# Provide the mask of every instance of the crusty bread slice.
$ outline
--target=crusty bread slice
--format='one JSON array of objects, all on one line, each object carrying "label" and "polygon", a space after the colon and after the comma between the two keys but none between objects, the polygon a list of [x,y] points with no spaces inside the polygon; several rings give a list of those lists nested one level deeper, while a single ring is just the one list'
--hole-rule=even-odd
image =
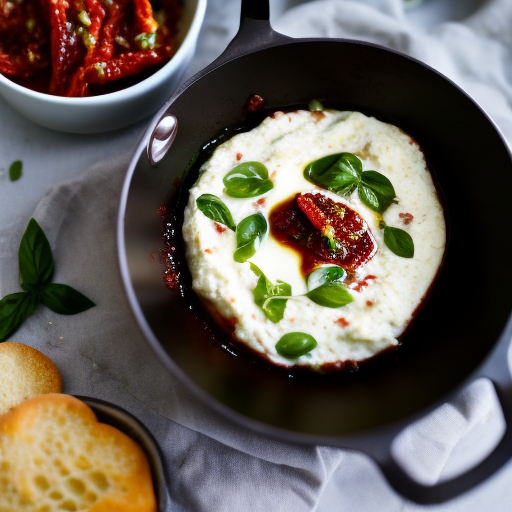
[{"label": "crusty bread slice", "polygon": [[15,406],[28,399],[46,393],[60,393],[62,389],[62,380],[60,372],[51,359],[41,352],[34,348],[24,344],[13,342],[2,342],[0,346],[0,415],[5,413]]},{"label": "crusty bread slice", "polygon": [[0,417],[0,512],[47,512],[78,511],[101,512],[153,512],[157,510],[157,506],[148,459],[140,446],[134,441],[116,428],[99,422],[91,408],[82,401],[70,395],[50,393],[25,401],[7,413]]}]

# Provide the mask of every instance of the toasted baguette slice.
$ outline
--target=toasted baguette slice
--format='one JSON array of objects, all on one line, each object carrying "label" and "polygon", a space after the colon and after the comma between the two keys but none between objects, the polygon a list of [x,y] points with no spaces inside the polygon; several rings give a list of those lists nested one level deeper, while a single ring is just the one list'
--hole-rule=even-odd
[{"label": "toasted baguette slice", "polygon": [[148,459],[140,446],[134,441],[116,428],[99,422],[90,407],[75,397],[63,394],[45,394],[26,401],[0,417],[0,512],[47,512],[78,511],[101,512],[156,512],[157,506]]},{"label": "toasted baguette slice", "polygon": [[62,380],[60,372],[52,361],[44,354],[36,349],[24,344],[13,342],[2,342],[0,346],[0,416],[25,400],[46,393],[60,393],[62,389]]}]

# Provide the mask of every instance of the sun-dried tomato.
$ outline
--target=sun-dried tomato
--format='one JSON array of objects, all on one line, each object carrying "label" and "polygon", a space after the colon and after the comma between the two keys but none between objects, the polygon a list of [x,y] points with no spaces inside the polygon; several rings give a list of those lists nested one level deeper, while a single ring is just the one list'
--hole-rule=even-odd
[{"label": "sun-dried tomato", "polygon": [[257,94],[252,94],[247,100],[246,104],[246,108],[247,112],[252,113],[254,113],[262,109],[265,103],[265,101],[263,97]]},{"label": "sun-dried tomato", "polygon": [[72,74],[78,65],[78,61],[82,58],[85,52],[85,48],[80,43],[79,38],[75,32],[72,25],[69,20],[78,15],[76,5],[65,0],[49,0],[49,5],[48,14],[50,26],[51,68],[51,77],[48,89],[48,93],[56,95],[65,95],[70,78]]},{"label": "sun-dried tomato", "polygon": [[101,35],[95,47],[96,55],[97,59],[107,60],[113,57],[116,44],[116,36],[117,38],[117,44],[127,49],[131,48],[129,44],[121,34],[121,30],[120,28],[124,22],[127,11],[127,0],[122,1],[110,2],[106,6],[107,12],[105,21]]},{"label": "sun-dried tomato", "polygon": [[318,265],[324,263],[338,264],[350,273],[354,273],[358,268],[366,263],[375,255],[377,248],[375,240],[366,222],[355,210],[340,202],[336,202],[322,194],[303,193],[296,195],[293,199],[275,207],[270,214],[269,222],[272,234],[280,241],[298,250],[302,257],[302,269],[305,276]]},{"label": "sun-dried tomato", "polygon": [[153,73],[172,57],[176,49],[177,22],[181,15],[181,0],[159,0],[159,12],[154,15],[151,0],[26,0],[19,2],[0,0],[0,72],[14,81],[34,90],[62,96],[84,96],[101,94],[131,85]]},{"label": "sun-dried tomato", "polygon": [[117,58],[112,59],[106,62],[104,66],[102,64],[98,65],[93,65],[86,69],[86,79],[89,84],[102,84],[138,73],[148,66],[159,64],[162,60],[161,55],[155,51],[145,52],[141,51],[136,53],[130,52],[126,53]]},{"label": "sun-dried tomato", "polygon": [[153,10],[151,4],[148,0],[134,0],[135,10],[136,23],[137,31],[140,33],[149,33],[156,32],[158,26],[157,22],[153,19]]},{"label": "sun-dried tomato", "polygon": [[48,50],[49,46],[48,29],[48,23],[44,16],[39,0],[26,0],[22,2],[17,2],[5,0],[0,0],[0,72],[10,78],[15,77],[26,78],[31,76],[35,73],[48,68],[49,64]]}]

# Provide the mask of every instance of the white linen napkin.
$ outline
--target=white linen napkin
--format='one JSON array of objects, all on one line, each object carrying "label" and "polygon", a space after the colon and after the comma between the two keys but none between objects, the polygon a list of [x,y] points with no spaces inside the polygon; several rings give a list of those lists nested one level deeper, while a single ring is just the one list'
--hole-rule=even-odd
[{"label": "white linen napkin", "polygon": [[[295,446],[239,427],[201,403],[163,367],[139,331],[125,297],[117,265],[115,230],[120,190],[137,137],[141,135],[144,124],[103,137],[69,137],[29,125],[2,103],[0,107],[0,168],[8,165],[16,151],[30,153],[30,136],[44,137],[45,144],[37,144],[42,174],[53,166],[80,166],[77,178],[54,185],[25,219],[12,219],[0,225],[0,296],[17,291],[17,246],[30,215],[36,218],[47,235],[55,257],[56,271],[54,280],[74,286],[98,305],[76,316],[60,316],[41,306],[10,339],[35,346],[52,358],[63,374],[65,392],[97,397],[116,403],[136,415],[155,434],[166,456],[173,510],[186,512],[207,511],[310,511],[331,512],[349,509],[360,512],[427,510],[406,501],[391,490],[372,461],[362,454],[320,446]],[[409,22],[400,0],[368,0],[364,1],[323,0],[313,1],[271,0],[272,24],[277,31],[296,37],[317,36],[357,38],[372,41],[411,54],[452,78],[485,108],[508,139],[512,142],[512,4],[507,0],[488,0],[468,18],[422,28]],[[504,428],[492,386],[486,381],[478,381],[453,401],[402,433],[393,447],[400,464],[420,482],[431,483],[458,473],[490,448]],[[188,76],[202,68],[220,53],[238,29],[239,0],[210,0],[198,48],[198,57],[191,65]],[[449,503],[427,508],[436,511],[480,511],[484,505],[494,512],[505,512],[511,503],[512,464],[481,487]],[[6,179],[0,181],[0,202],[17,201],[8,191]],[[15,139],[10,128],[13,123],[24,136]],[[44,173],[36,179],[39,186],[44,186]],[[73,161],[77,152],[83,154],[83,160]],[[95,164],[86,169],[86,160]]]}]

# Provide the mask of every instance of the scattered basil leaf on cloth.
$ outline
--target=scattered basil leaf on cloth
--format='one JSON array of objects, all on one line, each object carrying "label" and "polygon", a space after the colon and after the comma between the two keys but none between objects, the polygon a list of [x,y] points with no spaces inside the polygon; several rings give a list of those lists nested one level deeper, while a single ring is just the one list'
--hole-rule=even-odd
[{"label": "scattered basil leaf on cloth", "polygon": [[225,187],[224,192],[229,196],[236,198],[249,198],[262,195],[270,190],[274,187],[273,182],[269,179],[268,170],[264,164],[256,161],[248,161],[238,165],[224,176],[223,181]]},{"label": "scattered basil leaf on cloth", "polygon": [[237,248],[234,253],[234,260],[237,262],[242,263],[246,261],[256,253],[263,239],[267,232],[268,226],[266,219],[261,213],[256,213],[245,218],[237,225],[235,233],[236,237]]},{"label": "scattered basil leaf on cloth", "polygon": [[291,296],[292,290],[291,285],[279,280],[274,286],[255,264],[250,263],[250,268],[259,278],[256,286],[253,290],[254,303],[261,308],[266,317],[274,323],[278,322],[283,318],[288,298]]},{"label": "scattered basil leaf on cloth", "polygon": [[207,217],[214,221],[224,225],[233,231],[235,231],[236,227],[231,214],[227,206],[223,203],[221,199],[212,194],[204,194],[196,199],[196,203],[199,210]]},{"label": "scattered basil leaf on cloth", "polygon": [[310,352],[312,350],[317,347],[317,342],[314,337],[306,333],[300,332],[291,332],[283,335],[275,346],[277,353],[288,359],[295,359]]},{"label": "scattered basil leaf on cloth", "polygon": [[31,219],[25,232],[22,237],[19,248],[18,254],[20,278],[20,284],[23,290],[30,291],[51,282],[54,270],[54,264],[53,257],[50,245],[44,233],[36,221]]},{"label": "scattered basil leaf on cloth", "polygon": [[96,305],[93,302],[77,290],[67,285],[52,283],[54,268],[54,261],[50,245],[43,231],[36,220],[31,218],[21,240],[18,253],[20,280],[20,285],[24,291],[7,295],[0,302],[0,342],[4,341],[19,328],[24,321],[35,312],[40,303],[47,306],[56,313],[68,315],[78,314]]},{"label": "scattered basil leaf on cloth", "polygon": [[22,175],[22,173],[23,165],[21,160],[16,160],[10,165],[9,170],[9,177],[10,181],[16,181],[20,179]]},{"label": "scattered basil leaf on cloth", "polygon": [[34,313],[38,305],[37,295],[29,292],[18,292],[8,295],[0,300],[0,342],[5,340],[16,331],[19,326],[30,316]]},{"label": "scattered basil leaf on cloth", "polygon": [[53,311],[62,315],[72,315],[86,310],[95,305],[89,300],[89,299],[75,289],[65,284],[50,283],[41,288],[40,293],[40,302]]}]

